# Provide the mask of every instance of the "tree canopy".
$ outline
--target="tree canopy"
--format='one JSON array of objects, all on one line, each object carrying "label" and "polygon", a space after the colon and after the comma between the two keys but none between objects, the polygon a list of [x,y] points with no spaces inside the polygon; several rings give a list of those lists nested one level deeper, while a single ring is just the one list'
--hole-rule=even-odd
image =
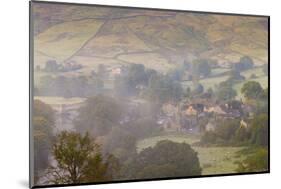
[{"label": "tree canopy", "polygon": [[263,146],[267,146],[268,144],[268,130],[269,132],[268,126],[269,128],[268,121],[268,115],[263,113],[264,114],[260,114],[256,115],[255,116],[251,123],[251,131],[252,129],[251,136],[251,143],[257,145]]},{"label": "tree canopy", "polygon": [[177,143],[167,140],[159,141],[156,146],[147,148],[140,152],[132,162],[127,166],[126,173],[128,178],[141,179],[150,178],[148,179],[154,178],[177,177],[185,176],[200,175],[201,173],[201,169],[199,161],[197,154],[188,144],[184,143]]},{"label": "tree canopy", "polygon": [[171,79],[171,78],[167,76],[157,75],[152,76],[149,81],[148,87],[145,92],[146,97],[152,101],[154,102],[163,103],[169,101],[176,101],[180,100],[183,94],[183,91],[180,83]]},{"label": "tree canopy", "polygon": [[241,57],[239,62],[234,64],[233,63],[233,68],[238,71],[240,72],[241,71],[247,70],[252,68],[254,64],[252,58],[248,56],[245,56]]},{"label": "tree canopy", "polygon": [[75,125],[78,131],[84,132],[88,131],[89,132],[94,136],[100,136],[105,135],[109,133],[113,127],[118,126],[121,120],[123,112],[124,112],[123,107],[116,99],[108,96],[102,95],[96,95],[98,96],[91,97],[86,100],[85,105],[81,107],[78,111],[79,113],[79,117],[75,121]]},{"label": "tree canopy", "polygon": [[232,84],[231,81],[223,81],[225,82],[221,82],[218,86],[216,91],[216,95],[218,99],[226,101],[234,99],[237,94],[235,90],[232,88]]},{"label": "tree canopy", "polygon": [[59,184],[68,184],[77,183],[96,182],[101,181],[112,180],[116,172],[116,175],[119,168],[119,164],[117,159],[113,156],[109,155],[105,157],[101,154],[99,145],[95,143],[93,139],[87,133],[83,136],[78,133],[64,131],[57,135],[55,142],[53,146],[52,154],[56,162],[57,166],[50,166],[49,171],[47,175],[52,183]]},{"label": "tree canopy", "polygon": [[263,90],[260,84],[261,83],[259,83],[255,81],[249,81],[243,85],[241,91],[242,94],[248,99],[257,99],[261,97]]}]

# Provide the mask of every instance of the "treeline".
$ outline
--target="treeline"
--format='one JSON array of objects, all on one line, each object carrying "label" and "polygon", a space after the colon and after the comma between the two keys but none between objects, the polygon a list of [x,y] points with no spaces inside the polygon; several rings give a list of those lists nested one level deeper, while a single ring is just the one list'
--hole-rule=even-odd
[{"label": "treeline", "polygon": [[92,96],[94,95],[102,92],[104,84],[103,85],[103,80],[97,77],[88,77],[84,76],[72,77],[67,77],[62,75],[58,76],[46,75],[48,76],[42,76],[40,79],[40,84],[34,89],[35,95],[42,96],[60,96],[68,98],[71,97],[85,97]]},{"label": "treeline", "polygon": [[78,70],[82,68],[82,65],[77,63],[74,61],[70,61],[63,64],[57,63],[57,61],[55,60],[48,60],[46,63],[44,68],[41,68],[39,65],[35,67],[35,70],[38,71],[48,72],[52,73],[63,72],[67,72],[74,71]]}]

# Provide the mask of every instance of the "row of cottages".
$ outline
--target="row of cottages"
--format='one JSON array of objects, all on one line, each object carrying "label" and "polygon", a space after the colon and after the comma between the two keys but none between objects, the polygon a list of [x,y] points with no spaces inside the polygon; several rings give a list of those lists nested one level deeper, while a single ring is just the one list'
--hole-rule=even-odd
[{"label": "row of cottages", "polygon": [[[169,130],[196,132],[199,131],[199,127],[198,127],[200,119],[208,116],[212,117],[205,127],[206,130],[213,130],[216,126],[216,121],[219,120],[233,119],[237,118],[244,117],[244,113],[252,112],[252,108],[243,104],[239,104],[242,106],[234,106],[227,103],[223,104],[219,104],[216,102],[207,101],[203,100],[193,100],[192,103],[188,102],[179,105],[174,103],[167,103],[162,106],[162,110],[163,114],[158,117],[157,123],[163,126],[164,129]],[[247,121],[243,120],[241,124],[244,128]]]},{"label": "row of cottages", "polygon": [[209,121],[205,127],[206,130],[213,130],[216,126],[216,121],[219,119],[233,119],[237,118],[242,117],[243,112],[241,112],[241,108],[233,106],[229,104],[219,104],[215,102],[200,100],[199,102],[198,100],[191,103],[187,103],[181,106],[181,126],[182,130],[195,131],[193,132],[199,131],[199,127],[198,127],[200,119],[210,115],[212,115],[212,119]]}]

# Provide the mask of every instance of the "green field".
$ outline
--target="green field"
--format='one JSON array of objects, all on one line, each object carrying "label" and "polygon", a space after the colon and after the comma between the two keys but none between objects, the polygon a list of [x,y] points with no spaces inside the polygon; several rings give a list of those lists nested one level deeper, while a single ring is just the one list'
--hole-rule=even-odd
[{"label": "green field", "polygon": [[47,96],[35,96],[34,98],[35,100],[39,100],[47,104],[54,105],[59,105],[64,104],[66,105],[77,104],[81,103],[85,101],[85,98],[75,97],[71,98],[57,97],[53,96],[55,97]]},{"label": "green field", "polygon": [[159,141],[164,140],[169,140],[180,143],[184,142],[190,144],[194,150],[198,152],[198,155],[202,169],[203,169],[202,174],[205,175],[218,174],[231,173],[235,173],[236,166],[235,161],[241,160],[245,158],[238,155],[237,156],[237,152],[245,148],[243,147],[199,147],[192,144],[199,141],[199,136],[196,136],[188,134],[182,135],[184,134],[167,134],[169,135],[157,136],[138,141],[137,146],[138,153],[143,149],[148,147],[153,146]]},{"label": "green field", "polygon": [[[216,85],[217,85],[221,82],[225,81],[230,77],[228,76],[223,76],[225,75],[222,76],[206,78],[200,80],[199,83],[203,85],[205,91],[206,90],[210,88],[212,88],[214,90]],[[189,87],[192,88],[192,81],[186,81],[182,83],[183,87],[185,88]]]},{"label": "green field", "polygon": [[[268,87],[268,76],[264,74],[261,67],[255,67],[255,68],[245,71],[241,72],[241,76],[242,74],[245,78],[245,80],[241,82],[234,84],[233,88],[236,90],[238,99],[242,98],[241,91],[241,89],[244,83],[250,81],[254,81],[259,82],[264,89]],[[219,84],[221,82],[225,81],[230,77],[227,75],[219,75],[229,71],[229,69],[221,68],[217,68],[212,70],[212,77],[202,79],[201,78],[199,82],[203,85],[205,91],[206,90],[210,88],[213,88],[211,89],[215,90],[215,86]],[[184,81],[186,82],[182,82],[183,88],[191,87],[192,89],[192,81]],[[252,78],[250,77],[254,74],[256,77],[257,78]]]},{"label": "green field", "polygon": [[223,74],[231,70],[228,68],[214,68],[213,70],[212,68],[211,75],[212,76],[216,76],[220,74]]}]

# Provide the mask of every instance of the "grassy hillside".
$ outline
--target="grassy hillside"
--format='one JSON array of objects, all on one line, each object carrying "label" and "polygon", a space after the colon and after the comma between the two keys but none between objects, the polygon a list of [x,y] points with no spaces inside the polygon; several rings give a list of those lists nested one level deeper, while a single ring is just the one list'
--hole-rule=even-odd
[{"label": "grassy hillside", "polygon": [[[35,21],[35,65],[39,64],[44,65],[47,60],[52,59],[62,62],[68,60],[73,60],[87,67],[82,70],[94,69],[98,63],[111,65],[120,64],[141,63],[151,68],[166,72],[173,68],[175,64],[181,63],[185,60],[191,61],[195,58],[205,58],[214,59],[221,63],[230,63],[237,62],[242,56],[246,55],[251,57],[256,65],[267,63],[267,19],[260,17],[259,18],[240,16],[228,16],[211,14],[166,12],[162,11],[124,9],[120,8],[75,6],[63,5],[44,5],[44,7],[38,5],[34,7]],[[213,81],[206,81],[206,85],[212,86]]]},{"label": "grassy hillside", "polygon": [[42,52],[46,55],[52,57],[59,62],[63,61],[68,58],[72,55],[83,46],[84,43],[96,33],[103,22],[99,21],[87,20],[83,20],[81,21],[67,22],[53,26],[37,36],[36,35],[35,42],[35,48],[39,53]]}]

